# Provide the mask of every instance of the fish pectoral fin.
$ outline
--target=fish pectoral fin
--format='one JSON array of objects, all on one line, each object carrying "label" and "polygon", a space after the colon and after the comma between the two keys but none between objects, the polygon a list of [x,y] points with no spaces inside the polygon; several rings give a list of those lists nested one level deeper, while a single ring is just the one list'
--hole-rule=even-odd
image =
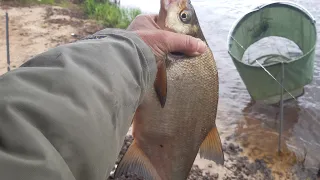
[{"label": "fish pectoral fin", "polygon": [[159,100],[162,108],[165,106],[167,94],[167,78],[166,65],[163,61],[158,69],[154,85],[155,90]]},{"label": "fish pectoral fin", "polygon": [[200,147],[200,157],[205,159],[214,161],[216,164],[223,165],[224,163],[224,154],[222,148],[222,146],[219,134],[218,135],[218,131],[216,127],[214,127],[209,133],[202,143]]},{"label": "fish pectoral fin", "polygon": [[114,177],[117,178],[121,177],[123,175],[133,174],[144,179],[153,180],[160,180],[160,178],[157,172],[153,166],[150,161],[144,153],[137,145],[134,140],[133,142],[130,146],[125,154],[119,163],[114,174]]}]

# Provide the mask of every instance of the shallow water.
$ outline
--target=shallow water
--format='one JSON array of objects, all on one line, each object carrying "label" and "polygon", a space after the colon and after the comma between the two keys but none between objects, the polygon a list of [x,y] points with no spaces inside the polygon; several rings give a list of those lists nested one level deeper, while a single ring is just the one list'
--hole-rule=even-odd
[{"label": "shallow water", "polygon": [[[281,156],[277,156],[278,136],[279,108],[275,106],[270,106],[262,104],[252,104],[248,93],[227,51],[227,36],[233,24],[239,17],[262,3],[274,2],[270,0],[244,0],[240,1],[230,0],[191,0],[195,8],[202,28],[216,59],[219,72],[220,82],[220,98],[218,111],[218,126],[223,137],[232,134],[245,147],[247,155],[253,158],[260,158],[269,159],[274,170],[286,168],[297,162],[303,163],[307,169],[308,168],[316,172],[320,166],[320,138],[320,120],[319,116],[320,112],[320,95],[317,94],[320,92],[320,42],[318,40],[315,61],[314,81],[311,84],[306,86],[304,96],[300,97],[297,102],[292,101],[285,103],[284,116],[284,136],[285,144],[283,144],[284,154]],[[318,37],[320,30],[320,0],[292,0],[291,2],[297,3],[305,7],[314,16],[317,21]],[[122,5],[132,5],[140,7],[143,11],[157,13],[159,8],[159,0],[151,0],[148,4],[143,0],[121,0]],[[299,157],[295,158],[291,152],[294,152]]]}]

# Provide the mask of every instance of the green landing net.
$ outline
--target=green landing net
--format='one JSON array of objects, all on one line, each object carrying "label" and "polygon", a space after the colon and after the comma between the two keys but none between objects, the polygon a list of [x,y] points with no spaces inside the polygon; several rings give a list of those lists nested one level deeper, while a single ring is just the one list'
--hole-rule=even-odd
[{"label": "green landing net", "polygon": [[[265,4],[256,8],[239,19],[231,29],[228,38],[228,51],[252,99],[256,101],[262,101],[268,104],[273,104],[281,101],[298,97],[304,94],[304,86],[310,83],[313,79],[315,50],[317,38],[317,32],[315,24],[315,20],[309,12],[301,6],[290,2],[274,2],[276,3]],[[281,95],[284,88],[283,97]]]}]

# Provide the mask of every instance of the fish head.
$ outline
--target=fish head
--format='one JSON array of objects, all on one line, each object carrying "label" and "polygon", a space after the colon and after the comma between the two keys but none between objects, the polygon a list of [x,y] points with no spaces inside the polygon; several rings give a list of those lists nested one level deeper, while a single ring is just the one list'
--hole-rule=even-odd
[{"label": "fish head", "polygon": [[[192,4],[191,5],[191,0],[161,0],[161,4],[159,14],[156,20],[156,22],[161,29],[181,34],[189,35],[198,38],[207,43],[202,31],[194,8]],[[180,52],[170,52],[167,56],[166,67],[170,66],[172,62],[175,62],[180,59],[187,58],[192,58]]]},{"label": "fish head", "polygon": [[161,6],[158,17],[157,22],[160,28],[166,30],[174,32],[181,34],[184,34],[196,37],[201,30],[198,21],[196,13],[193,6],[192,5],[190,0],[161,0]]}]

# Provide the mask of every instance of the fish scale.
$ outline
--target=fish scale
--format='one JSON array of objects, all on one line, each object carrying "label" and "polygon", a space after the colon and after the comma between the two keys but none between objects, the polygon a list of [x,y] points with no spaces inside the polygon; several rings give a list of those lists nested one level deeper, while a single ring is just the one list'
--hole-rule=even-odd
[{"label": "fish scale", "polygon": [[[220,138],[215,124],[218,102],[219,89],[218,80],[218,73],[215,61],[210,48],[207,48],[206,52],[199,56],[193,57],[168,55],[166,71],[167,77],[167,88],[165,105],[163,108],[159,102],[155,87],[148,91],[137,111],[133,123],[133,133],[134,141],[121,161],[115,173],[115,178],[127,173],[134,173],[147,179],[166,180],[186,180],[200,148],[200,156],[222,165],[224,160]],[[193,36],[205,40],[194,11],[194,23],[197,28],[190,25],[190,28],[198,30]],[[184,7],[194,8],[186,0],[171,0],[171,9],[177,9],[179,3],[188,3]],[[168,11],[166,22],[170,22],[170,15]]]}]

